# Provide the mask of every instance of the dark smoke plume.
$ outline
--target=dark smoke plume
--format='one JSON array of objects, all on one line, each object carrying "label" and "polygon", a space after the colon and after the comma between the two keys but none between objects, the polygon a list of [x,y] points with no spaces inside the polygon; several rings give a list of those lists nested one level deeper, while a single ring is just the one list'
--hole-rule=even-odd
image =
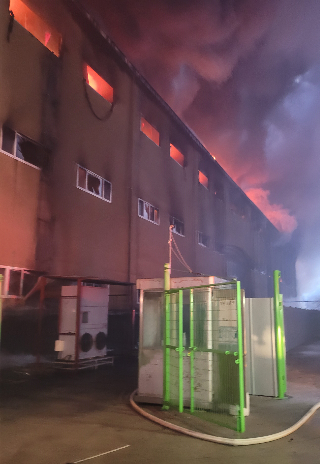
[{"label": "dark smoke plume", "polygon": [[297,266],[300,296],[309,298],[320,289],[320,210],[320,158],[318,153],[320,142],[320,1],[313,0],[197,0],[82,0],[84,5],[151,84],[200,139],[236,182],[290,240],[300,237],[302,243]]}]

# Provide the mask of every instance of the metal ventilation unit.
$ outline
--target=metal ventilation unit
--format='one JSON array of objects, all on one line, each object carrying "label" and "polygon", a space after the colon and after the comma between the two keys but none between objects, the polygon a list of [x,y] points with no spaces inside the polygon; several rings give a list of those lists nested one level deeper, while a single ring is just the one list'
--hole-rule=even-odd
[{"label": "metal ventilation unit", "polygon": [[55,363],[55,367],[60,367],[66,369],[82,369],[99,365],[113,362],[113,358],[107,355],[108,310],[109,294],[109,286],[99,287],[77,285],[73,286],[63,286],[61,290],[61,298],[59,320],[59,338],[56,342],[55,349],[59,354]]}]

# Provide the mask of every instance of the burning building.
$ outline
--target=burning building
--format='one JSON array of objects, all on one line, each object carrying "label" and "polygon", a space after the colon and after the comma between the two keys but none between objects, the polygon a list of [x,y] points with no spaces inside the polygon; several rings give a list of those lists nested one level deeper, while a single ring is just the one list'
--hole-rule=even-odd
[{"label": "burning building", "polygon": [[[73,0],[4,0],[0,5],[1,52],[0,97],[0,204],[1,218],[0,271],[4,276],[2,291],[4,298],[25,296],[32,286],[28,282],[34,276],[89,281],[95,285],[110,284],[110,310],[131,310],[136,304],[134,285],[137,278],[162,277],[164,263],[168,261],[169,225],[173,226],[173,236],[191,272],[239,279],[248,297],[263,297],[272,295],[272,271],[277,268],[282,271],[282,290],[287,297],[295,294],[295,270],[296,250],[282,244],[281,234],[233,181],[201,143],[193,132],[186,126],[79,4]],[[172,275],[182,275],[187,270],[173,256]],[[116,297],[119,291],[111,292],[115,285],[122,289],[120,299]]]}]

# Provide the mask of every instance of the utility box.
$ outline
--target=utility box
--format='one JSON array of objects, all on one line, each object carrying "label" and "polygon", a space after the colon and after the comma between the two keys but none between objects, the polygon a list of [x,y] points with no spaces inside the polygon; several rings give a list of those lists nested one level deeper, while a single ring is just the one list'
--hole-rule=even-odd
[{"label": "utility box", "polygon": [[108,307],[109,295],[109,286],[99,287],[80,285],[82,286],[74,285],[61,287],[61,294],[59,320],[59,340],[56,341],[55,348],[58,354],[56,363],[56,367],[58,366],[66,368],[80,368],[89,367],[93,364],[102,363],[107,360]]}]

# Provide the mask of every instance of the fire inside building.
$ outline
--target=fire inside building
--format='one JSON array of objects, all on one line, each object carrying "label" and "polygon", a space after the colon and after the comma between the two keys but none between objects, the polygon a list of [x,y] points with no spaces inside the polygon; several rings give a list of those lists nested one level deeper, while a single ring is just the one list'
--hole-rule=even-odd
[{"label": "fire inside building", "polygon": [[[4,0],[0,5],[1,54],[0,94],[0,215],[1,219],[0,272],[3,276],[2,288],[3,306],[2,350],[14,353],[54,354],[54,343],[59,331],[58,314],[64,300],[72,299],[75,314],[81,305],[79,294],[85,292],[83,300],[98,305],[103,292],[108,295],[108,328],[98,328],[101,351],[106,345],[117,353],[135,347],[137,336],[136,314],[139,306],[135,284],[137,279],[162,277],[164,264],[168,261],[168,243],[170,226],[181,255],[194,275],[212,275],[227,279],[238,278],[248,297],[272,296],[272,271],[280,268],[282,275],[282,291],[286,297],[295,296],[295,272],[296,250],[282,242],[280,233],[232,180],[196,137],[141,75],[80,5],[75,0]],[[182,276],[189,272],[174,255],[172,261],[172,276]],[[82,348],[90,352],[94,329]],[[82,311],[82,324],[86,323],[87,311]]]}]

